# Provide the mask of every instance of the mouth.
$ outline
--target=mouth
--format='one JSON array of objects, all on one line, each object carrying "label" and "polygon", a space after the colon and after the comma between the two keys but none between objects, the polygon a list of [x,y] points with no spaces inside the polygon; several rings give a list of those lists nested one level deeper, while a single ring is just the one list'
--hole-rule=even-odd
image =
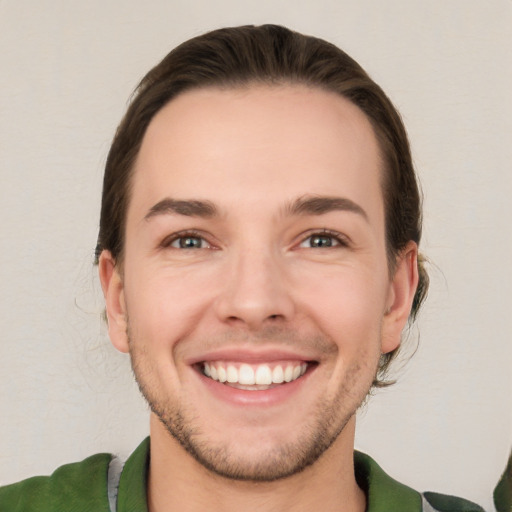
[{"label": "mouth", "polygon": [[317,364],[311,361],[286,361],[257,364],[253,364],[225,361],[203,361],[197,365],[199,371],[206,377],[212,380],[236,389],[251,391],[262,391],[286,385],[299,379],[303,376]]}]

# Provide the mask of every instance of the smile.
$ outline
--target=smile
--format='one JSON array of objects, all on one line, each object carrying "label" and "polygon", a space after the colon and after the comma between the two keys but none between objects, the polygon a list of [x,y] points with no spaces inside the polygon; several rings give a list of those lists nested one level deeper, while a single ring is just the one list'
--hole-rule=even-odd
[{"label": "smile", "polygon": [[306,373],[309,364],[305,362],[295,362],[249,365],[251,364],[230,363],[218,361],[202,362],[202,368],[203,374],[211,379],[239,389],[256,390],[263,390],[273,386],[285,383],[289,383],[298,379]]}]

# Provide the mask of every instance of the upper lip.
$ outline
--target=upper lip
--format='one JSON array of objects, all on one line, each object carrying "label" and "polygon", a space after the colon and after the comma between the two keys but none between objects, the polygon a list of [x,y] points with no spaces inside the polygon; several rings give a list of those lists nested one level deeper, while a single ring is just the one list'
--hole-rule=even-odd
[{"label": "upper lip", "polygon": [[186,362],[190,365],[198,364],[202,362],[217,361],[234,361],[244,363],[265,363],[279,361],[313,361],[318,360],[312,354],[308,354],[287,349],[250,349],[238,347],[239,348],[224,348],[206,352],[190,358]]}]

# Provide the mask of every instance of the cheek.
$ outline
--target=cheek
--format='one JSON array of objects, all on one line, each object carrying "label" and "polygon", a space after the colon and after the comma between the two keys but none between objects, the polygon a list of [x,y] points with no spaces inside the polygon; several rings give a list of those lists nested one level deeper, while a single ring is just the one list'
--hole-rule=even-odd
[{"label": "cheek", "polygon": [[380,332],[386,295],[386,284],[383,280],[379,283],[376,277],[367,272],[351,272],[346,269],[317,275],[313,278],[302,281],[309,284],[303,284],[297,293],[299,306],[312,317],[327,336],[344,346],[348,352],[351,346],[354,350],[373,342],[377,345],[380,341]]},{"label": "cheek", "polygon": [[185,336],[197,323],[198,319],[203,313],[209,300],[210,287],[205,285],[203,276],[185,271],[181,272],[172,272],[146,268],[144,272],[131,273],[132,279],[126,281],[125,292],[130,325],[133,333],[150,340],[154,343],[168,344],[172,340]]}]

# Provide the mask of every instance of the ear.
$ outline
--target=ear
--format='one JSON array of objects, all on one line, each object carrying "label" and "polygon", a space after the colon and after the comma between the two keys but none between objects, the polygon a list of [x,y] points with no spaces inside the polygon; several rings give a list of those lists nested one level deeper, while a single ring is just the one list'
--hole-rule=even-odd
[{"label": "ear", "polygon": [[387,353],[396,349],[400,344],[402,332],[409,317],[413,301],[418,284],[418,269],[417,264],[418,252],[417,243],[410,241],[397,258],[394,275],[390,283],[386,310],[383,318],[381,348],[382,353]]},{"label": "ear", "polygon": [[112,343],[118,350],[125,353],[129,352],[128,338],[127,333],[126,307],[124,297],[124,288],[122,276],[119,268],[110,252],[110,251],[103,250],[100,256],[98,264],[100,280],[105,300],[108,325],[109,336]]}]

